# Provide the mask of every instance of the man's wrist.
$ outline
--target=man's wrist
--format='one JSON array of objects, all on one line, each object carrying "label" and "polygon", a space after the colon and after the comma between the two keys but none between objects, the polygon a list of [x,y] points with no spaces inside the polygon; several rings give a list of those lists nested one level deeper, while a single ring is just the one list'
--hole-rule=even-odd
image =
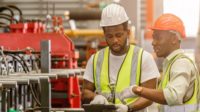
[{"label": "man's wrist", "polygon": [[142,91],[143,91],[143,87],[137,86],[133,88],[133,92],[137,94],[137,95],[141,95]]},{"label": "man's wrist", "polygon": [[133,112],[133,107],[132,107],[128,105],[127,104],[128,108],[128,112]]}]

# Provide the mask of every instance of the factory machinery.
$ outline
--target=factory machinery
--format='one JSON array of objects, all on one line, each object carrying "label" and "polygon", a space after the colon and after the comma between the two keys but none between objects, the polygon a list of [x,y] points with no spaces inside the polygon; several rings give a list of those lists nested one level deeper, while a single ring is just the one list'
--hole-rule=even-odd
[{"label": "factory machinery", "polygon": [[[63,33],[63,29],[64,28],[60,27],[62,23],[62,19],[58,17],[54,17],[53,20],[54,29],[50,32],[46,32],[45,24],[38,20],[32,21],[24,20],[20,9],[12,5],[0,7],[0,27],[1,31],[0,36],[0,95],[1,99],[0,106],[0,112],[17,112],[22,111],[29,112],[35,111],[48,112],[53,111],[80,112],[84,111],[81,107],[81,77],[84,71],[83,69],[78,69],[77,64],[77,59],[79,58],[79,54],[75,50],[74,45],[70,39]],[[14,17],[14,12],[19,12],[19,18],[17,21]]]}]

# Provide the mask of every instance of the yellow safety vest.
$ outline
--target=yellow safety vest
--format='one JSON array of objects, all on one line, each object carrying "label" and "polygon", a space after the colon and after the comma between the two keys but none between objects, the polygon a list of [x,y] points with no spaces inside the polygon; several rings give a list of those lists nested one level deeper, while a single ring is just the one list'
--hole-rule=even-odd
[{"label": "yellow safety vest", "polygon": [[[171,106],[163,105],[160,111],[165,112],[197,112],[198,108],[198,99],[197,94],[198,96],[199,82],[199,78],[197,75],[195,81],[194,86],[194,90],[193,94],[189,100],[185,102],[184,103],[183,105],[179,105]],[[172,65],[177,59],[184,58],[188,59],[194,66],[196,69],[196,67],[193,61],[189,58],[183,54],[177,54],[177,55],[173,57],[170,61],[170,63],[167,68],[164,74],[165,74],[163,79],[159,85],[159,89],[160,89],[164,90],[162,89],[166,88],[167,85],[170,80],[170,72]]]},{"label": "yellow safety vest", "polygon": [[[140,85],[141,72],[141,68],[142,58],[143,49],[133,45],[130,45],[129,49],[122,64],[117,76],[117,80],[115,86],[115,95],[114,102],[111,103],[119,104],[122,103],[119,99],[118,97],[120,92],[121,92],[126,88],[132,85],[137,84],[135,85]],[[96,91],[97,92],[103,95],[108,99],[111,97],[111,90],[109,87],[110,82],[109,75],[109,51],[110,53],[109,47],[106,47],[95,54],[93,60],[93,75]],[[126,104],[129,104],[135,101],[138,98],[128,98],[124,100]]]}]

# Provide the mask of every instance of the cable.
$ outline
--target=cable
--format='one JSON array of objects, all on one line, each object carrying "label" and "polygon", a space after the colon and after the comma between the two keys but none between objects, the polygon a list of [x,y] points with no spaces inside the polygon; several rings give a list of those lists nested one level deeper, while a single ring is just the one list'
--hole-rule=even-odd
[{"label": "cable", "polygon": [[25,73],[28,73],[30,71],[27,71],[24,65],[15,55],[11,54],[6,54],[9,56],[13,57],[16,61],[20,63]]},{"label": "cable", "polygon": [[[25,72],[26,73],[30,72],[30,71],[26,62],[23,57],[22,57],[18,54],[14,55],[9,53],[6,55],[10,56],[18,62],[20,63],[23,68],[23,69]],[[37,91],[34,89],[32,84],[29,85],[31,93],[33,97],[33,98],[39,107],[40,105],[41,107],[41,104],[39,100],[39,95],[37,95],[38,91]],[[5,56],[2,50],[1,49],[1,53],[4,57]],[[37,65],[34,65],[36,66],[36,70],[37,68],[38,70]],[[42,91],[39,92],[40,94],[41,92]]]},{"label": "cable", "polygon": [[[31,91],[33,96],[35,100],[38,105],[41,105],[38,99],[39,99],[39,95],[37,95],[38,92],[36,90],[35,92],[35,88],[34,90],[32,85],[30,85]],[[26,67],[29,73],[30,71],[27,64],[24,59],[25,58],[23,58],[19,55],[17,55],[23,62]],[[40,91],[39,91],[40,94],[42,92]],[[41,90],[40,88],[39,90]]]},{"label": "cable", "polygon": [[36,59],[35,55],[31,54],[35,57],[35,59],[32,59],[32,56],[31,58],[33,61],[33,68],[35,68],[37,74],[38,72],[39,74],[39,69],[37,64]]},{"label": "cable", "polygon": [[41,106],[41,104],[39,100],[37,98],[33,90],[33,85],[30,84],[29,87],[30,85],[30,89],[34,99],[39,106]]},{"label": "cable", "polygon": [[[19,54],[15,55],[8,53],[7,55],[11,57],[21,64],[22,67],[25,73],[31,72],[30,71],[27,64],[24,59],[25,58],[22,58]],[[33,98],[39,107],[40,105],[41,107],[41,104],[39,100],[39,95],[37,95],[38,92],[34,90],[36,89],[34,89],[32,84],[29,85],[31,93],[33,97]],[[7,71],[9,71],[8,68],[9,70],[8,66],[8,62],[5,57],[3,50],[1,48],[1,53],[3,57],[5,64],[6,62],[7,67]]]},{"label": "cable", "polygon": [[[33,96],[34,99],[39,106],[41,106],[41,104],[38,99],[39,99],[39,95],[37,95],[37,91],[36,93],[35,89],[33,89],[33,85],[30,84],[29,87],[30,85],[31,92]],[[30,71],[27,64],[24,59],[25,58],[23,58],[19,55],[17,55],[23,62],[25,66],[26,67],[28,72],[30,72]],[[41,93],[40,91],[39,93]]]},{"label": "cable", "polygon": [[26,68],[29,73],[30,71],[26,62],[23,57],[21,57],[18,53],[17,55],[22,61]]},{"label": "cable", "polygon": [[1,53],[6,66],[7,74],[8,76],[9,74],[9,72],[8,61],[7,61],[3,51],[3,47],[1,47],[0,50]]}]

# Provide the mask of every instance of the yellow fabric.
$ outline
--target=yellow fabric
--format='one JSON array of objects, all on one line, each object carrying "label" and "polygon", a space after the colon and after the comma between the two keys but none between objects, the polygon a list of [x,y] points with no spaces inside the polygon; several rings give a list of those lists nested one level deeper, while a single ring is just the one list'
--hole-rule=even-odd
[{"label": "yellow fabric", "polygon": [[103,93],[105,92],[107,92],[105,93],[110,92],[110,88],[108,87],[109,83],[108,66],[109,68],[108,64],[109,60],[108,56],[109,52],[109,48],[107,47],[105,50],[104,54],[104,58],[102,66],[101,75],[100,79],[101,83],[100,81],[101,85],[101,88]]},{"label": "yellow fabric", "polygon": [[139,51],[138,60],[137,67],[139,67],[139,69],[137,69],[136,83],[138,86],[140,82],[141,72],[141,67],[140,69],[142,62],[141,64],[142,60],[142,56],[143,50],[141,50]]},{"label": "yellow fabric", "polygon": [[[135,46],[131,45],[130,45],[128,53],[127,53],[123,63],[122,62],[121,68],[118,74],[118,78],[117,78],[115,91],[116,93],[120,93],[122,91],[126,88],[130,86],[130,81],[131,69],[132,65],[131,67],[132,60],[131,62],[133,55]],[[109,72],[108,74],[109,68],[109,52],[110,52],[108,47],[106,48],[105,49],[104,56],[102,66],[101,74],[100,78],[101,90],[102,93],[111,93],[111,91],[108,85],[109,85]],[[136,84],[139,85],[140,81],[140,75],[141,63],[142,49],[140,49],[138,57],[139,57],[138,60],[137,69]],[[135,101],[138,98],[129,98],[125,99],[126,103],[129,104]],[[121,102],[117,97],[115,100],[115,104],[120,104]],[[96,79],[96,72],[95,74],[96,66],[96,62],[94,62],[94,74]],[[98,52],[95,56],[94,61],[97,61],[96,57],[97,58],[99,53]],[[97,85],[95,83],[96,89],[97,87]],[[97,80],[93,80],[95,81]],[[98,82],[94,82],[96,83]]]},{"label": "yellow fabric", "polygon": [[[96,65],[99,52],[97,52],[93,59],[93,65],[94,69],[93,70],[96,70]],[[93,74],[94,78],[94,81],[96,81],[96,72],[94,71],[93,72],[94,76]],[[95,83],[95,87],[97,87],[97,83]]]},{"label": "yellow fabric", "polygon": [[[169,77],[170,73],[170,70],[173,63],[173,62],[179,58],[186,58],[192,62],[190,63],[193,63],[192,60],[182,54],[179,54],[175,56],[171,61],[171,62],[167,68],[166,73],[164,73],[164,78],[161,82],[159,86],[159,89],[163,89],[166,88],[167,85],[170,79],[169,80],[170,75]],[[197,85],[197,80],[195,80],[195,82],[194,87],[195,85],[194,89],[194,93],[192,97],[186,102],[183,104],[196,104],[197,102],[197,88],[198,90]]]}]

